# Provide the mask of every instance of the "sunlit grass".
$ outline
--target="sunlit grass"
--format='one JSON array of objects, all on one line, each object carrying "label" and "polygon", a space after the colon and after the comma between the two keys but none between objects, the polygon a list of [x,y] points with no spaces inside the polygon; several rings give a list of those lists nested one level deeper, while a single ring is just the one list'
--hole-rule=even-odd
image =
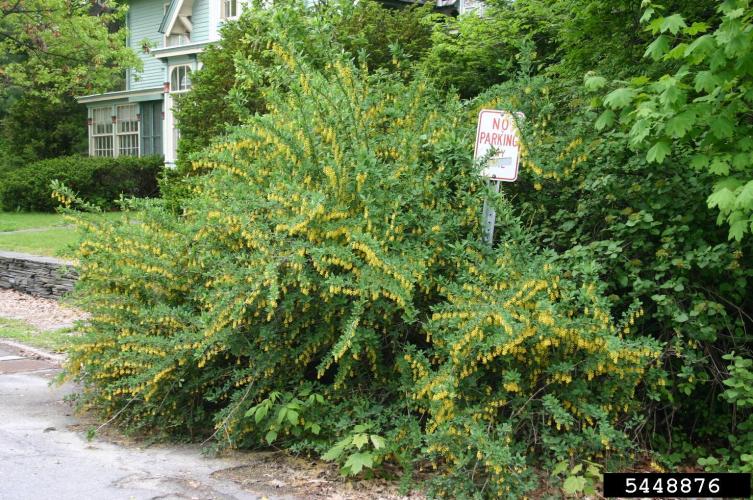
[{"label": "sunlit grass", "polygon": [[64,328],[56,330],[42,331],[21,320],[16,320],[0,318],[0,339],[8,339],[20,342],[27,345],[57,352],[64,352],[71,343],[74,334],[70,328]]},{"label": "sunlit grass", "polygon": [[[9,251],[33,254],[33,255],[67,257],[71,256],[71,246],[77,242],[78,234],[75,228],[71,227],[62,215],[46,213],[0,212],[0,251]],[[96,217],[110,220],[114,220],[123,216],[122,212],[110,212],[96,215]],[[21,230],[21,232],[10,232]]]}]

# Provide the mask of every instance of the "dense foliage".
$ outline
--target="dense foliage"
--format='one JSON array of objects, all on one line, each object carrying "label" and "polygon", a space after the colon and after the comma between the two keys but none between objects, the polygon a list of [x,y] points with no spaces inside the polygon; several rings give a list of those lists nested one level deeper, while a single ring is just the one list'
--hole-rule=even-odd
[{"label": "dense foliage", "polygon": [[152,197],[158,195],[157,180],[163,166],[162,157],[129,157],[107,158],[76,156],[76,155],[39,161],[20,166],[4,173],[0,181],[0,206],[5,210],[53,211],[59,204],[52,196],[52,180],[61,182],[95,205],[104,208],[114,208],[118,199],[122,196]]},{"label": "dense foliage", "polygon": [[[275,60],[270,51],[269,42],[278,39],[285,43],[298,42],[298,49],[305,53],[315,67],[326,65],[329,45],[334,40],[352,55],[359,55],[370,68],[394,68],[398,60],[420,59],[429,48],[431,35],[430,6],[417,8],[413,7],[397,10],[385,9],[373,0],[360,2],[344,2],[320,3],[311,9],[296,1],[278,2],[274,9],[263,8],[260,1],[245,11],[238,21],[224,24],[222,28],[222,39],[218,44],[208,47],[200,56],[204,68],[192,76],[192,90],[179,100],[175,114],[181,126],[180,154],[182,159],[208,145],[211,140],[253,113],[265,111],[265,104],[259,82],[244,77],[247,64],[266,66],[273,64]],[[275,31],[282,17],[286,21],[284,32]],[[395,54],[392,49],[399,47],[399,51]],[[181,168],[187,165],[181,162]]]},{"label": "dense foliage", "polygon": [[61,97],[107,90],[119,77],[123,69],[140,65],[137,55],[125,45],[125,31],[116,27],[121,26],[126,10],[113,1],[96,3],[62,0],[19,0],[0,4],[0,96],[5,95],[9,90],[20,88],[27,94],[48,99],[55,102]]},{"label": "dense foliage", "polygon": [[[490,1],[483,17],[442,18],[424,10],[386,11],[369,2],[326,3],[310,10],[292,1],[252,10],[224,28],[225,42],[206,51],[193,88],[180,102],[179,117],[184,131],[179,171],[163,182],[170,199],[137,203],[134,220],[111,225],[86,222],[79,296],[93,318],[67,369],[85,385],[84,401],[132,427],[206,437],[212,427],[220,446],[272,445],[337,461],[351,475],[391,461],[409,472],[436,468],[434,495],[519,497],[539,485],[540,470],[549,470],[567,493],[588,493],[602,466],[616,471],[616,460],[651,460],[666,467],[700,466],[715,470],[753,471],[752,274],[749,197],[750,6],[741,0],[717,2],[604,0]],[[485,189],[470,159],[474,123],[480,107],[523,111],[525,149],[520,178],[498,197]],[[479,243],[479,208],[487,195],[498,209],[498,240],[493,250]]]},{"label": "dense foliage", "polygon": [[178,217],[158,203],[141,204],[136,220],[111,226],[83,223],[89,230],[82,244],[79,295],[91,315],[82,340],[71,350],[67,373],[85,385],[85,401],[133,426],[203,435],[212,424],[219,442],[237,447],[267,443],[322,453],[352,474],[391,459],[409,471],[431,463],[439,471],[434,493],[457,496],[485,492],[514,498],[538,485],[534,468],[551,460],[595,458],[632,448],[627,432],[638,424],[636,390],[643,380],[658,382],[653,367],[659,352],[656,342],[629,333],[641,309],[631,307],[620,322],[612,321],[599,286],[584,267],[576,278],[550,255],[537,252],[502,197],[492,197],[502,220],[499,246],[493,249],[480,242],[479,210],[487,191],[471,160],[472,122],[458,100],[444,97],[419,79],[408,83],[388,73],[371,74],[332,52],[332,63],[319,72],[298,54],[273,45],[278,62],[264,77],[271,83],[264,95],[270,113],[256,117],[194,159],[193,194]]},{"label": "dense foliage", "polygon": [[85,153],[87,149],[86,107],[79,104],[70,96],[65,96],[58,102],[51,102],[46,99],[28,95],[22,95],[8,105],[4,113],[0,113],[0,143],[7,145],[7,149],[0,153],[0,164],[9,163],[15,166],[19,164],[37,160]]},{"label": "dense foliage", "polygon": [[[606,108],[600,119],[601,126],[611,125],[617,116],[614,110],[621,110],[619,122],[629,128],[630,141],[633,146],[645,146],[647,161],[662,164],[668,155],[687,156],[686,165],[696,171],[709,172],[718,178],[708,180],[714,191],[708,198],[708,205],[719,209],[720,219],[728,223],[730,236],[738,240],[753,229],[753,142],[750,115],[753,103],[753,8],[747,0],[721,2],[718,7],[719,22],[702,19],[688,24],[681,13],[664,14],[665,7],[659,3],[644,2],[646,9],[642,19],[656,39],[646,48],[645,55],[655,61],[666,61],[671,70],[654,78],[634,78],[628,86],[615,89],[603,100]],[[594,86],[606,82],[593,77]]]}]

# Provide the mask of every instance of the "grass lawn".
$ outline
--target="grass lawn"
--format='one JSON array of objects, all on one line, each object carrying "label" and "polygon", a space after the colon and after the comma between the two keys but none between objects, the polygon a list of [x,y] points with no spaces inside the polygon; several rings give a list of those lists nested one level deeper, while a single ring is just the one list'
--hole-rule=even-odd
[{"label": "grass lawn", "polygon": [[71,342],[72,338],[71,330],[67,328],[43,332],[22,321],[0,318],[0,339],[8,339],[17,341],[31,346],[53,351],[58,352],[63,352],[67,349]]},{"label": "grass lawn", "polygon": [[65,228],[50,229],[37,232],[29,232],[4,234],[0,233],[0,250],[19,252],[47,256],[58,256],[63,257],[70,256],[70,252],[67,247],[76,242],[78,238],[78,233],[74,228]]},{"label": "grass lawn", "polygon": [[[46,213],[0,212],[0,250],[20,252],[46,256],[53,256],[70,257],[69,246],[77,242],[78,234],[60,214]],[[96,216],[105,219],[113,220],[122,216],[122,212],[109,212]]]},{"label": "grass lawn", "polygon": [[20,212],[0,212],[0,231],[13,231],[21,229],[28,229],[33,228],[61,226],[66,224],[62,215],[54,213],[38,213],[34,212],[30,213]]}]

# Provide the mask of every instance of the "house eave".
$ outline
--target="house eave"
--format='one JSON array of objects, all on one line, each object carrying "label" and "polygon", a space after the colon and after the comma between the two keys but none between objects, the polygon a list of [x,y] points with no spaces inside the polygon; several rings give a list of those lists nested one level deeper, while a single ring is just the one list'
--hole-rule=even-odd
[{"label": "house eave", "polygon": [[205,47],[212,42],[197,42],[194,43],[176,46],[166,47],[151,50],[151,54],[158,59],[165,59],[169,57],[174,57],[184,55],[196,54],[202,52]]},{"label": "house eave", "polygon": [[126,99],[134,97],[143,97],[164,92],[162,87],[154,87],[154,88],[134,90],[119,91],[83,96],[76,96],[77,103],[84,104],[121,99]]},{"label": "house eave", "polygon": [[171,1],[165,13],[158,29],[159,33],[166,34],[172,26],[174,19],[177,15],[183,2],[182,0],[171,0]]}]

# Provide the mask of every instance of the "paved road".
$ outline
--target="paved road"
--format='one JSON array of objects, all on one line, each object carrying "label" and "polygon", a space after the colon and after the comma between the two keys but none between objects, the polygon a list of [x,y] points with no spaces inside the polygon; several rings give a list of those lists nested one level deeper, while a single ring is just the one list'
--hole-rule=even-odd
[{"label": "paved road", "polygon": [[236,463],[229,459],[205,459],[195,447],[152,447],[145,449],[126,447],[98,440],[88,442],[76,426],[77,421],[63,397],[72,391],[71,386],[51,387],[48,383],[58,370],[54,362],[36,359],[32,355],[0,342],[0,500],[49,500],[190,499],[255,499],[263,498],[242,489],[235,482],[215,480],[211,474],[235,467]]}]

